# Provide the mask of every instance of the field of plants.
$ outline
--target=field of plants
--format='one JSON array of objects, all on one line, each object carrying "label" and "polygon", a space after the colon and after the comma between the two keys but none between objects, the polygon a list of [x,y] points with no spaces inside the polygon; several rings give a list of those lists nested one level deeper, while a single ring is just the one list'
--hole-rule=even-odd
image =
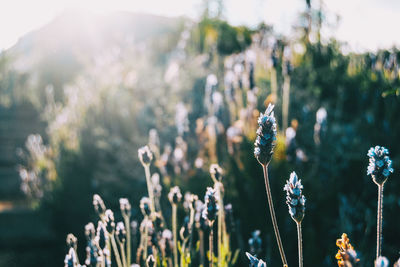
[{"label": "field of plants", "polygon": [[[123,12],[108,16],[66,12],[40,29],[20,39],[16,45],[0,53],[0,193],[0,266],[145,267],[321,266],[400,266],[400,200],[398,172],[400,164],[400,97],[400,51],[396,48],[363,53],[343,52],[344,45],[333,38],[326,40],[320,37],[324,22],[324,12],[305,0],[304,12],[300,13],[294,36],[277,35],[272,26],[263,23],[253,28],[231,25],[217,12],[213,12],[205,6],[200,21]],[[70,25],[71,18],[79,23]]]}]

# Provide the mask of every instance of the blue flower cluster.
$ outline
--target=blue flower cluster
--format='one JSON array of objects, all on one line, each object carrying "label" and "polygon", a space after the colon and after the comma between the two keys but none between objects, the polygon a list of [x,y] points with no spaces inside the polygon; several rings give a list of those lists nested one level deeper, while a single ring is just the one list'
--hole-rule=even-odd
[{"label": "blue flower cluster", "polygon": [[300,223],[304,217],[305,211],[305,203],[306,199],[305,198],[302,194],[303,185],[301,184],[301,180],[299,180],[297,174],[294,172],[292,172],[289,179],[284,187],[284,192],[285,190],[287,194],[286,198],[286,202],[288,206],[290,215],[297,223]]},{"label": "blue flower cluster", "polygon": [[261,113],[258,119],[258,123],[259,127],[257,130],[257,136],[255,144],[254,154],[260,164],[265,165],[269,163],[272,157],[273,149],[275,145],[276,135],[276,122],[273,110],[275,106],[270,104],[264,114]]},{"label": "blue flower cluster", "polygon": [[204,200],[205,202],[205,207],[203,211],[202,217],[210,222],[212,222],[216,219],[219,208],[218,204],[217,203],[216,191],[214,188],[208,187],[206,192]]},{"label": "blue flower cluster", "polygon": [[247,256],[250,262],[250,267],[265,267],[267,266],[265,262],[264,261],[259,259],[256,257],[251,255],[250,253],[246,252],[246,256]]},{"label": "blue flower cluster", "polygon": [[379,146],[375,146],[370,148],[367,154],[369,158],[369,165],[367,169],[367,174],[371,176],[373,180],[376,184],[381,185],[386,181],[391,172],[393,174],[392,162],[389,157],[389,150],[384,147]]}]

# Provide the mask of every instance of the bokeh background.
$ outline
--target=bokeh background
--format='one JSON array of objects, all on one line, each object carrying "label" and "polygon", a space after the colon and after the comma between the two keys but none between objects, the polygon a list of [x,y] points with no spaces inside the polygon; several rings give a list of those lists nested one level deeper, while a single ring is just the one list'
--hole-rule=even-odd
[{"label": "bokeh background", "polygon": [[[104,10],[92,12],[96,5],[90,1],[81,8],[64,10],[62,3],[39,1],[34,5],[17,1],[2,5],[5,20],[0,62],[0,266],[62,266],[65,253],[65,236],[72,231],[81,240],[80,253],[84,254],[84,224],[97,218],[92,206],[92,194],[99,193],[109,207],[117,210],[119,197],[127,197],[133,205],[133,218],[140,219],[139,200],[146,192],[144,172],[137,156],[137,148],[149,143],[159,160],[151,169],[161,176],[163,208],[170,208],[165,196],[172,185],[179,185],[182,189],[203,196],[206,187],[212,185],[208,170],[210,163],[219,163],[225,171],[225,203],[232,203],[236,226],[235,246],[241,250],[238,266],[246,266],[245,252],[252,231],[259,229],[263,240],[263,257],[270,266],[279,266],[280,261],[269,216],[261,167],[252,154],[258,113],[274,102],[278,126],[277,146],[270,168],[270,178],[277,216],[289,262],[297,261],[296,228],[287,211],[283,186],[293,169],[303,181],[307,207],[303,228],[305,266],[335,266],[336,240],[344,231],[348,234],[365,266],[370,266],[375,253],[377,187],[366,174],[368,148],[379,144],[389,148],[395,171],[385,187],[383,254],[392,262],[398,259],[400,248],[400,202],[398,168],[399,164],[400,110],[399,50],[395,46],[400,39],[393,18],[399,15],[400,7],[395,1],[356,1],[348,6],[321,0],[291,1],[252,1],[243,5],[234,1],[205,0],[189,4],[172,1],[170,7],[161,2],[135,9],[122,4],[98,3]],[[15,24],[11,14],[22,9],[21,24]],[[26,26],[31,21],[35,29]]]}]

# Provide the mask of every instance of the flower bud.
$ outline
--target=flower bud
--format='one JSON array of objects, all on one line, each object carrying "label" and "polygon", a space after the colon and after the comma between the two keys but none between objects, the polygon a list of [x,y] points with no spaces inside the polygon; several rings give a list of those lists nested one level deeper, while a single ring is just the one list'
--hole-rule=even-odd
[{"label": "flower bud", "polygon": [[147,146],[145,146],[138,149],[138,156],[143,166],[149,166],[153,158],[153,155],[149,147]]},{"label": "flower bud", "polygon": [[371,175],[372,179],[377,185],[381,185],[385,183],[390,173],[393,173],[392,162],[389,157],[389,150],[384,147],[379,146],[375,146],[370,148],[367,154],[369,158],[369,165],[367,169],[367,175]]},{"label": "flower bud", "polygon": [[262,260],[259,259],[254,256],[253,257],[250,253],[246,252],[246,256],[247,256],[250,262],[250,267],[267,267],[266,263]]},{"label": "flower bud", "polygon": [[172,187],[168,195],[169,200],[171,203],[172,204],[177,204],[181,201],[182,197],[181,191],[180,190],[178,186]]},{"label": "flower bud", "polygon": [[261,165],[267,165],[271,160],[273,154],[273,150],[275,146],[276,134],[276,123],[273,110],[275,106],[270,104],[264,114],[261,113],[258,119],[258,123],[259,127],[257,130],[257,137],[255,143],[254,155]]},{"label": "flower bud", "polygon": [[125,226],[123,222],[118,222],[116,228],[116,238],[119,244],[124,244],[126,240],[126,234]]},{"label": "flower bud", "polygon": [[212,223],[216,219],[219,208],[215,189],[210,187],[208,187],[205,196],[205,208],[202,215],[204,219],[208,220],[209,223]]},{"label": "flower bud", "polygon": [[96,193],[93,197],[93,203],[96,213],[101,217],[103,216],[106,210],[106,208],[104,202],[101,197],[97,194]]},{"label": "flower bud", "polygon": [[126,198],[120,198],[119,202],[120,204],[120,209],[123,216],[130,217],[131,215],[131,206],[128,199]]},{"label": "flower bud", "polygon": [[284,191],[287,193],[286,202],[288,206],[290,215],[291,215],[292,219],[298,223],[299,223],[303,220],[305,212],[305,202],[306,200],[302,192],[303,187],[295,172],[292,172],[289,179],[284,187]]},{"label": "flower bud", "polygon": [[142,212],[143,216],[150,216],[151,212],[150,205],[150,199],[147,197],[143,197],[140,201],[140,208]]}]

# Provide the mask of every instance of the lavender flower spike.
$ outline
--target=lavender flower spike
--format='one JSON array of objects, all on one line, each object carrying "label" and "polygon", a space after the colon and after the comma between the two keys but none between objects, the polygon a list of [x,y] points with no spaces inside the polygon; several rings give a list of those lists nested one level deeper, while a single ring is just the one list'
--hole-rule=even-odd
[{"label": "lavender flower spike", "polygon": [[299,180],[297,174],[294,172],[292,172],[289,179],[284,187],[284,191],[287,193],[286,202],[288,206],[290,215],[295,222],[299,223],[303,220],[305,212],[305,203],[306,199],[305,198],[302,194],[303,185],[301,184],[301,180]]},{"label": "lavender flower spike", "polygon": [[250,253],[246,252],[246,256],[247,256],[250,262],[250,267],[267,267],[266,263],[262,260],[259,259],[254,256],[253,257]]},{"label": "lavender flower spike", "polygon": [[261,113],[258,119],[259,128],[257,130],[257,137],[255,143],[254,155],[261,165],[267,165],[271,160],[273,154],[273,150],[275,146],[276,134],[276,122],[273,110],[275,106],[270,104],[269,105],[264,114]]},{"label": "lavender flower spike", "polygon": [[367,154],[369,158],[369,165],[367,169],[367,174],[371,176],[373,180],[377,185],[381,185],[385,183],[390,173],[393,173],[392,162],[389,157],[389,150],[384,147],[379,146],[375,146],[370,148]]}]

